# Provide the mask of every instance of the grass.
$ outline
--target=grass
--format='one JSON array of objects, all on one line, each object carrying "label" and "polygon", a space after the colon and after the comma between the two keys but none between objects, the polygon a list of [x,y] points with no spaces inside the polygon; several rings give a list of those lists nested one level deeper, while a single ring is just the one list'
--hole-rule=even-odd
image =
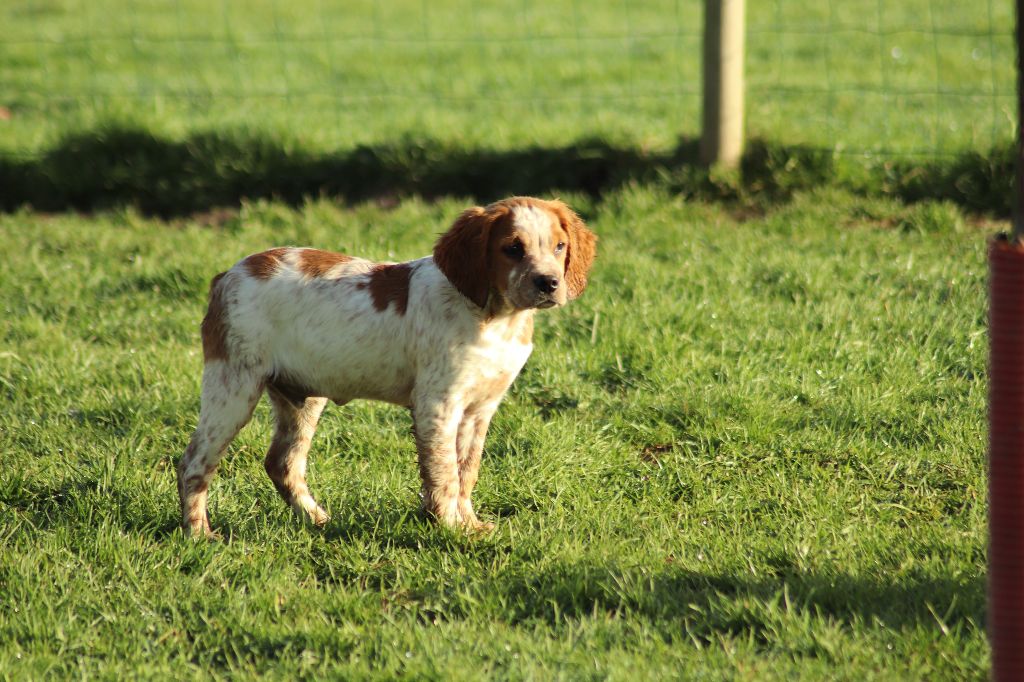
[{"label": "grass", "polygon": [[759,203],[827,183],[870,195],[948,200],[1001,217],[1010,216],[1015,105],[1011,5],[1003,0],[971,4],[941,0],[827,3],[787,1],[751,4],[748,24],[746,129],[751,143],[739,176],[710,178],[697,164],[700,93],[701,3],[666,1],[643,4],[520,3],[514,7],[481,6],[474,2],[358,2],[330,9],[321,2],[262,0],[241,5],[182,0],[127,4],[119,0],[15,0],[0,7],[0,188],[0,210],[93,210],[129,205],[164,216],[237,204],[241,198],[278,198],[297,205],[307,196],[331,196],[354,202],[382,196],[471,196],[482,202],[514,192],[584,191],[594,198],[629,181],[658,182],[691,196]]},{"label": "grass", "polygon": [[[456,0],[441,3],[357,1],[333,8],[317,0],[255,0],[244,5],[181,0],[126,4],[121,0],[10,0],[0,10],[5,29],[0,44],[0,104],[9,114],[0,124],[0,156],[32,157],[58,146],[68,132],[88,132],[115,122],[179,141],[197,133],[229,129],[317,154],[390,143],[406,135],[469,148],[519,149],[528,144],[549,148],[594,138],[641,150],[666,150],[699,132],[702,3],[695,0],[636,3],[523,2],[498,5]],[[1015,117],[1012,2],[965,3],[948,0],[869,1],[820,3],[784,0],[750,4],[747,42],[748,134],[776,142],[870,155],[951,154],[1004,147],[1012,141]]]},{"label": "grass", "polygon": [[369,402],[329,409],[314,443],[310,484],[334,517],[323,533],[301,527],[279,501],[260,464],[270,436],[266,403],[226,457],[212,489],[212,518],[228,541],[197,544],[178,535],[173,466],[196,420],[200,364],[198,330],[208,278],[245,254],[275,243],[303,243],[395,260],[421,255],[466,201],[452,198],[343,206],[317,199],[295,207],[256,201],[234,211],[161,223],[128,209],[87,216],[22,212],[0,217],[0,234],[11,256],[0,262],[0,291],[5,321],[0,342],[0,452],[0,675],[12,678],[55,676],[215,676],[479,678],[981,679],[990,663],[985,636],[985,299],[984,232],[953,203],[863,198],[831,187],[803,193],[759,216],[737,215],[726,204],[690,203],[659,188],[628,184],[593,202],[584,194],[565,194],[601,236],[601,254],[588,292],[568,308],[540,316],[535,353],[495,419],[485,451],[478,507],[499,526],[492,536],[475,540],[439,530],[416,516],[417,482],[409,419],[403,410]]},{"label": "grass", "polygon": [[[990,667],[985,632],[985,236],[1004,227],[1012,202],[1014,82],[1010,2],[748,2],[748,152],[737,172],[705,171],[697,163],[701,2],[525,3],[502,7],[471,2],[252,2],[13,0],[0,5],[0,302],[0,680],[57,677],[301,677],[449,679],[982,679]],[[212,489],[212,519],[227,541],[195,544],[178,534],[174,466],[196,421],[200,364],[198,329],[209,279],[244,254],[291,242],[394,260],[421,256],[463,207],[515,193],[561,196],[581,211],[603,240],[591,287],[579,302],[540,316],[535,353],[496,417],[486,446],[477,506],[498,530],[478,540],[437,529],[417,516],[417,477],[409,418],[399,409],[370,402],[330,408],[314,441],[310,485],[334,518],[322,533],[299,525],[279,501],[260,464],[270,436],[265,403],[225,459]]]},{"label": "grass", "polygon": [[481,204],[512,194],[547,194],[560,191],[581,192],[597,202],[608,192],[638,182],[693,199],[723,201],[750,211],[787,202],[794,192],[824,186],[844,188],[865,196],[886,196],[912,202],[931,198],[954,202],[973,212],[1008,218],[1012,213],[1014,152],[1008,148],[987,154],[968,152],[956,157],[926,161],[902,159],[886,161],[882,166],[805,147],[791,147],[752,139],[737,172],[710,172],[699,163],[696,140],[682,141],[675,149],[652,154],[594,139],[555,148],[529,147],[515,150],[467,149],[433,140],[408,140],[322,155],[287,148],[270,140],[223,132],[198,134],[177,142],[137,129],[110,128],[69,138],[41,158],[24,161],[0,161],[0,211],[26,206],[43,211],[75,210],[92,211],[132,205],[147,214],[171,217],[236,205],[244,199],[269,198],[296,206],[311,196],[329,197],[351,204],[371,199],[391,203],[407,198],[473,197]]}]

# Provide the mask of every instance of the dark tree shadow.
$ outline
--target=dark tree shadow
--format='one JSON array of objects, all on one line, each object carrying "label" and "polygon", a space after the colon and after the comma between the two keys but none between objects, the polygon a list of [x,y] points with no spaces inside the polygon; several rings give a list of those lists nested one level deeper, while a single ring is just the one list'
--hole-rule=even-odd
[{"label": "dark tree shadow", "polygon": [[89,211],[133,205],[146,214],[169,218],[238,205],[243,199],[271,198],[294,205],[309,197],[324,196],[351,203],[374,199],[391,201],[411,194],[429,199],[449,196],[468,197],[482,204],[512,194],[548,195],[557,192],[583,192],[596,199],[628,182],[657,182],[684,196],[739,202],[784,202],[797,190],[835,183],[861,193],[889,195],[909,201],[944,198],[972,210],[1006,217],[1011,211],[1013,154],[1010,148],[921,161],[896,160],[878,161],[867,167],[861,158],[819,149],[751,141],[736,175],[709,174],[699,163],[697,140],[683,139],[668,152],[653,152],[612,145],[602,140],[585,140],[561,147],[527,147],[515,150],[469,149],[433,140],[405,139],[389,144],[357,147],[332,153],[316,153],[287,147],[263,137],[227,132],[196,133],[180,141],[163,139],[145,130],[109,127],[66,137],[42,156],[26,159],[0,158],[0,209],[10,212],[26,205],[42,211]]},{"label": "dark tree shadow", "polygon": [[674,156],[687,157],[695,154],[692,143],[684,143],[674,155],[647,155],[594,140],[556,149],[533,148],[511,151],[477,150],[449,147],[434,141],[407,140],[394,144],[358,147],[329,155],[284,148],[266,139],[219,133],[195,134],[182,141],[169,141],[140,130],[109,129],[69,137],[38,159],[20,161],[0,159],[1,207],[9,211],[27,204],[38,210],[91,210],[130,205],[155,216],[172,217],[239,203],[243,199],[271,198],[294,205],[311,196],[325,196],[351,202],[416,195],[430,199],[445,196],[464,196],[486,201],[512,194],[543,194],[550,190],[581,191],[595,196],[653,168],[674,163]]}]

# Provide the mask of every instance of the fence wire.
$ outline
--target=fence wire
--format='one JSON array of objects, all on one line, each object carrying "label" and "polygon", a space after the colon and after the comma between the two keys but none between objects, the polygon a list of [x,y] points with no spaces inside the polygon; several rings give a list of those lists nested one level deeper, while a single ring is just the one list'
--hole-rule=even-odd
[{"label": "fence wire", "polygon": [[[702,1],[588,3],[578,0],[481,3],[473,1],[367,0],[339,3],[326,0],[148,0],[7,0],[0,15],[0,155],[36,156],[69,132],[128,124],[171,135],[209,129],[242,129],[322,148],[344,148],[412,135],[480,146],[558,145],[590,137],[646,148],[668,147],[699,134]],[[747,54],[747,136],[859,154],[939,156],[1009,144],[1015,131],[1013,12],[1010,0],[900,0],[778,0],[748,3]]]},{"label": "fence wire", "polygon": [[797,120],[805,132],[791,139],[833,149],[894,155],[941,155],[971,149],[980,150],[1011,143],[1015,129],[1015,57],[1012,2],[963,3],[929,0],[918,2],[840,2],[836,0],[816,4],[778,0],[772,6],[758,5],[748,32],[749,116],[771,137],[770,130],[786,128],[784,119]]}]

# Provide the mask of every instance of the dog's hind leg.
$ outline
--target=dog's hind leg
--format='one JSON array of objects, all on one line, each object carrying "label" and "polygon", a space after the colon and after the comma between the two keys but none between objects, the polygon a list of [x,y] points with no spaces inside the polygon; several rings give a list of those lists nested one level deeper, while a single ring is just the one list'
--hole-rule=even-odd
[{"label": "dog's hind leg", "polygon": [[320,397],[307,397],[300,403],[293,402],[272,386],[267,390],[276,420],[274,436],[264,462],[266,470],[279,494],[297,512],[319,526],[325,525],[330,516],[316,502],[310,493],[306,480],[307,455],[316,426],[328,399]]},{"label": "dog's hind leg", "polygon": [[263,389],[264,377],[248,368],[240,368],[222,359],[208,362],[204,368],[199,423],[178,465],[178,484],[183,528],[189,535],[215,537],[211,529],[207,509],[207,494],[210,481],[226,448],[249,419]]}]

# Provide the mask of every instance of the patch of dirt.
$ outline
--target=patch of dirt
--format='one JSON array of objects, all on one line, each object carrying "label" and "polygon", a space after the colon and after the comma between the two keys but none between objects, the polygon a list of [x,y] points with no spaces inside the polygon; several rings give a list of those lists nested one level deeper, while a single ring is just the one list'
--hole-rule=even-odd
[{"label": "patch of dirt", "polygon": [[639,458],[646,463],[660,467],[660,455],[672,451],[673,445],[669,443],[651,444],[645,445],[639,454]]}]

